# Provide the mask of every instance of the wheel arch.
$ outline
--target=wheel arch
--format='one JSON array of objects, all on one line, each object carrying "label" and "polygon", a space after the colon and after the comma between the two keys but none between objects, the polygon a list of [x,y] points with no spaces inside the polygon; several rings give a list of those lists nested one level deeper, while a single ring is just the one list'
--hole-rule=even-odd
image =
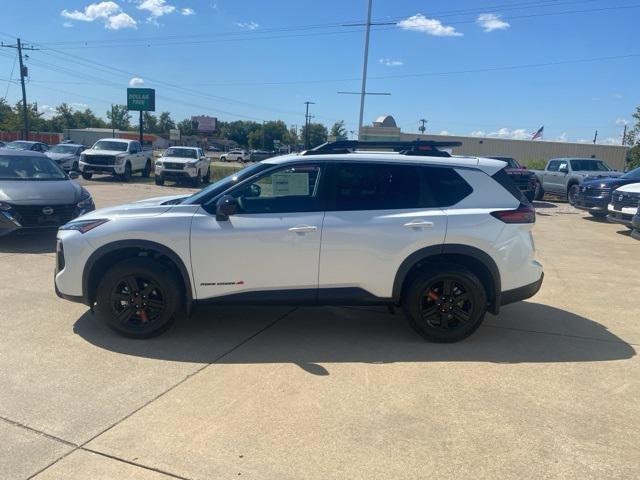
[{"label": "wheel arch", "polygon": [[452,262],[466,267],[477,275],[486,289],[490,312],[495,314],[499,312],[501,301],[501,279],[499,270],[494,260],[485,252],[477,248],[465,245],[451,244],[426,247],[411,254],[402,262],[395,276],[392,296],[394,303],[398,304],[402,301],[402,296],[413,274],[419,271],[426,266],[441,262]]},{"label": "wheel arch", "polygon": [[97,287],[102,274],[114,263],[129,258],[144,256],[154,258],[172,268],[175,272],[184,289],[185,297],[185,311],[189,314],[193,304],[193,292],[188,269],[178,254],[169,248],[161,244],[146,240],[121,240],[103,246],[94,251],[85,264],[82,277],[82,290],[85,303],[91,306],[95,303]]}]

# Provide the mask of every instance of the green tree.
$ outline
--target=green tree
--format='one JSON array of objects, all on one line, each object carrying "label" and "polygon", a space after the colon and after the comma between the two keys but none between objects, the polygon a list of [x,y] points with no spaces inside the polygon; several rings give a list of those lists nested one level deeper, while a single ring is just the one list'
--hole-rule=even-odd
[{"label": "green tree", "polygon": [[235,121],[233,122],[220,122],[219,125],[220,135],[225,138],[234,141],[240,145],[245,146],[249,146],[249,136],[257,130],[260,130],[261,126],[259,123],[252,121]]},{"label": "green tree", "polygon": [[308,145],[306,145],[306,148],[313,148],[326,142],[328,137],[328,131],[326,127],[322,124],[318,123],[310,123],[303,127],[300,135],[302,142],[305,142],[307,138],[307,129],[308,131]]},{"label": "green tree", "polygon": [[158,127],[159,133],[164,134],[169,134],[169,130],[177,128],[175,122],[171,119],[170,112],[162,112],[158,119]]},{"label": "green tree", "polygon": [[640,167],[640,107],[637,107],[636,112],[631,116],[635,119],[636,123],[632,128],[628,129],[627,134],[623,140],[623,143],[631,147],[627,154],[627,168],[630,169]]},{"label": "green tree", "polygon": [[193,132],[191,119],[185,119],[181,121],[180,121],[177,126],[183,136],[185,135],[188,136],[193,135],[194,132]]},{"label": "green tree", "polygon": [[16,113],[12,107],[3,99],[0,99],[0,130],[13,130],[18,121],[16,117]]},{"label": "green tree", "polygon": [[106,114],[108,120],[109,126],[118,129],[123,130],[127,130],[131,128],[131,116],[128,110],[126,105],[114,105],[113,108],[107,111]]},{"label": "green tree", "polygon": [[143,123],[145,131],[149,133],[160,133],[158,126],[158,120],[156,116],[149,112],[144,111],[143,114]]},{"label": "green tree", "polygon": [[342,139],[346,139],[348,138],[347,131],[346,129],[344,120],[340,120],[342,121],[335,122],[332,127],[330,133],[330,135],[334,137],[338,140]]},{"label": "green tree", "polygon": [[251,131],[248,137],[248,144],[251,148],[267,150],[274,150],[274,141],[278,141],[282,144],[288,143],[288,132],[286,124],[282,121],[279,120],[266,122],[253,131]]}]

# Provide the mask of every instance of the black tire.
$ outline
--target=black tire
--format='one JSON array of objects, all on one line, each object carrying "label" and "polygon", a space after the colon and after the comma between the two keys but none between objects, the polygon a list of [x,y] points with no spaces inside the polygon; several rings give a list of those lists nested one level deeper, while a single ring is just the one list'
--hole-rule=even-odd
[{"label": "black tire", "polygon": [[574,184],[570,186],[569,187],[567,193],[567,199],[569,203],[573,206],[577,203],[579,192],[580,187],[579,184]]},{"label": "black tire", "polygon": [[441,263],[418,272],[412,277],[403,297],[403,309],[410,324],[414,330],[427,340],[440,343],[450,343],[459,341],[474,333],[484,320],[487,304],[485,288],[476,275],[463,267],[453,263]]},{"label": "black tire", "polygon": [[595,212],[591,211],[590,214],[592,216],[596,218],[603,219],[607,217],[608,212]]},{"label": "black tire", "polygon": [[540,182],[537,182],[534,196],[535,200],[539,201],[543,200],[545,193]]},{"label": "black tire", "polygon": [[224,156],[220,156],[219,159],[220,162],[226,162],[226,157]]},{"label": "black tire", "polygon": [[91,180],[93,173],[91,172],[82,172],[82,178],[86,180]]},{"label": "black tire", "polygon": [[201,185],[202,181],[202,174],[200,170],[198,170],[196,177],[191,180],[191,183],[193,187],[198,187]]},{"label": "black tire", "polygon": [[124,172],[120,177],[124,182],[128,182],[131,180],[132,172],[131,165],[129,162],[125,162]]},{"label": "black tire", "polygon": [[211,174],[210,167],[208,167],[206,175],[203,178],[203,183],[208,184],[210,183],[211,179]]},{"label": "black tire", "polygon": [[155,179],[155,184],[159,186],[163,186],[165,182],[163,177],[161,176],[156,176]]},{"label": "black tire", "polygon": [[142,339],[156,336],[167,330],[175,320],[175,315],[181,304],[181,288],[174,274],[168,267],[157,261],[147,258],[136,258],[122,261],[110,268],[103,277],[98,286],[95,311],[98,318],[103,321],[112,329],[125,336]]},{"label": "black tire", "polygon": [[151,169],[151,164],[149,160],[147,160],[145,164],[145,166],[141,173],[141,176],[144,178],[148,178],[150,177]]},{"label": "black tire", "polygon": [[71,169],[71,171],[76,171],[77,173],[78,169],[78,162],[73,162]]}]

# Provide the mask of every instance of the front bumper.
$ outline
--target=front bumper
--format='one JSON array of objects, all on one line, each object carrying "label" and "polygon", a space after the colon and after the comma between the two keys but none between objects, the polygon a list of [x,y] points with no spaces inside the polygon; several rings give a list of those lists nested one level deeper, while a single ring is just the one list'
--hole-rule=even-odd
[{"label": "front bumper", "polygon": [[580,194],[576,203],[574,207],[581,210],[592,212],[607,212],[608,208],[609,201],[609,197],[590,197],[584,196]]},{"label": "front bumper", "polygon": [[194,179],[197,175],[197,168],[180,170],[168,169],[159,167],[155,167],[155,176],[161,178]]},{"label": "front bumper", "polygon": [[535,282],[515,289],[502,292],[500,299],[501,306],[510,304],[530,298],[537,294],[542,285],[544,277],[544,273],[542,273],[539,279]]},{"label": "front bumper", "polygon": [[621,224],[626,226],[633,229],[633,219],[635,212],[631,213],[632,212],[616,211],[610,209],[608,214],[606,218],[610,223]]},{"label": "front bumper", "polygon": [[95,173],[100,173],[123,174],[124,172],[124,164],[120,165],[98,165],[88,164],[84,162],[79,162],[79,168],[80,172]]}]

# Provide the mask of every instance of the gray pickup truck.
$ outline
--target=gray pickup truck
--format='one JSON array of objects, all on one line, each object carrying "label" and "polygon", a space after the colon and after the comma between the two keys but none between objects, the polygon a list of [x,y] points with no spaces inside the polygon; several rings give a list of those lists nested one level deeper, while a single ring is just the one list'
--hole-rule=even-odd
[{"label": "gray pickup truck", "polygon": [[623,175],[623,172],[619,172],[612,169],[603,161],[598,159],[582,158],[559,158],[549,160],[546,166],[545,170],[529,170],[536,175],[538,182],[538,186],[535,198],[540,201],[546,193],[567,198],[570,203],[574,205],[577,199],[579,191],[579,187],[585,179],[589,178],[618,177]]}]

